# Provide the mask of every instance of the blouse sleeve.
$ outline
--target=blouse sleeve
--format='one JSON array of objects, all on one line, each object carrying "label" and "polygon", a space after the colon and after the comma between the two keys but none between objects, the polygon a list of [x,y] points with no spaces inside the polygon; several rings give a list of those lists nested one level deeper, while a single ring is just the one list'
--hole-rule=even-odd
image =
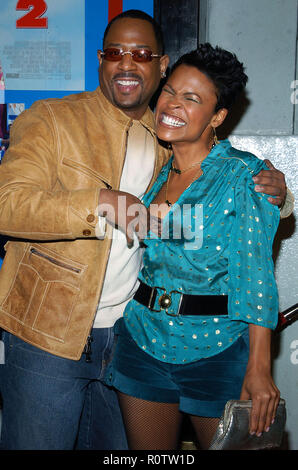
[{"label": "blouse sleeve", "polygon": [[254,184],[248,171],[239,178],[235,191],[235,219],[231,236],[229,260],[229,299],[228,310],[230,319],[242,321],[255,324],[272,329],[276,328],[278,317],[278,295],[274,272],[274,267],[272,257],[272,245],[279,222],[279,209],[267,201],[266,195],[254,191]]}]

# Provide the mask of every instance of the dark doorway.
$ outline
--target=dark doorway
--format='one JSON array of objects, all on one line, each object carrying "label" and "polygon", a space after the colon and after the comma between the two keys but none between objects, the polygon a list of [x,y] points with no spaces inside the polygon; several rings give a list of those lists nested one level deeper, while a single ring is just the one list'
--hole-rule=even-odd
[{"label": "dark doorway", "polygon": [[170,56],[170,66],[177,60],[179,56],[193,49],[196,49],[199,43],[205,41],[205,36],[207,4],[207,0],[154,0],[154,16],[162,28],[164,36],[165,46],[165,53]]},{"label": "dark doorway", "polygon": [[[163,32],[165,47],[165,54],[169,54],[170,60],[169,69],[181,55],[197,47],[200,42],[205,42],[206,38],[206,24],[208,0],[154,0],[154,17],[161,26]],[[154,110],[158,96],[165,80],[162,80],[159,88],[151,101],[150,106]]]}]

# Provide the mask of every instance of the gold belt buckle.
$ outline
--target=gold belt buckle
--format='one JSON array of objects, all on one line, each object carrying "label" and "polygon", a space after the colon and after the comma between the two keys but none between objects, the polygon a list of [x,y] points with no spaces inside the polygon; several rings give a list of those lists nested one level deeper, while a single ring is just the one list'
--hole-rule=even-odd
[{"label": "gold belt buckle", "polygon": [[[176,290],[173,290],[168,293],[165,293],[161,295],[158,301],[160,306],[161,306],[161,309],[165,310],[166,314],[174,317],[179,316],[179,313],[182,300],[183,293]],[[176,313],[171,313],[167,310],[172,304],[172,293],[176,293],[180,295],[180,298],[178,306]]]},{"label": "gold belt buckle", "polygon": [[[155,312],[161,312],[161,310],[165,310],[166,314],[170,316],[179,316],[179,312],[182,300],[183,293],[176,290],[173,290],[168,293],[167,293],[165,288],[157,286],[156,285],[152,291],[149,302],[149,309]],[[151,303],[154,293],[155,289],[160,289],[164,291],[164,292],[158,299],[158,303],[160,307],[159,311],[155,309],[150,307]],[[176,293],[180,295],[180,299],[179,304],[177,309],[177,313],[170,313],[169,314],[168,309],[172,304],[172,293]]]},{"label": "gold belt buckle", "polygon": [[171,295],[164,293],[159,297],[158,302],[161,308],[162,309],[166,310],[171,306],[172,302]]}]

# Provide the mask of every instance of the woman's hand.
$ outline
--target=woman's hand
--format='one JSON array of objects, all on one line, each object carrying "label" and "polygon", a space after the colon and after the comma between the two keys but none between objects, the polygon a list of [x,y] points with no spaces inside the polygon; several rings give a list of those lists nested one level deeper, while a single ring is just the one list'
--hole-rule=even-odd
[{"label": "woman's hand", "polygon": [[250,433],[259,436],[264,432],[268,431],[274,420],[280,397],[280,393],[273,381],[270,371],[261,369],[257,370],[252,368],[248,368],[244,380],[241,393],[240,400],[245,400],[252,399],[252,409],[250,417]]},{"label": "woman's hand", "polygon": [[240,396],[240,400],[252,399],[252,409],[250,417],[250,432],[260,436],[264,431],[268,431],[275,417],[276,411],[280,397],[280,393],[273,381],[271,374],[271,330],[267,328],[257,325],[249,324],[249,358]]}]

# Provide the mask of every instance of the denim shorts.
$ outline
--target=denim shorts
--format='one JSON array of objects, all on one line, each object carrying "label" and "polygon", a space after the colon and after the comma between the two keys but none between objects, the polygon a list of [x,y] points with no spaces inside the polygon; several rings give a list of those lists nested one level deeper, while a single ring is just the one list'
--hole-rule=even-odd
[{"label": "denim shorts", "polygon": [[154,358],[139,347],[132,338],[126,328],[123,319],[119,319],[115,327],[115,346],[113,358],[106,371],[105,380],[106,384],[112,386],[119,391],[131,396],[148,401],[167,403],[179,403],[179,408],[182,412],[198,416],[211,417],[220,417],[223,411],[226,402],[231,399],[239,399],[247,364],[249,351],[248,330],[229,347],[219,354],[187,364],[175,364],[162,362]]}]

